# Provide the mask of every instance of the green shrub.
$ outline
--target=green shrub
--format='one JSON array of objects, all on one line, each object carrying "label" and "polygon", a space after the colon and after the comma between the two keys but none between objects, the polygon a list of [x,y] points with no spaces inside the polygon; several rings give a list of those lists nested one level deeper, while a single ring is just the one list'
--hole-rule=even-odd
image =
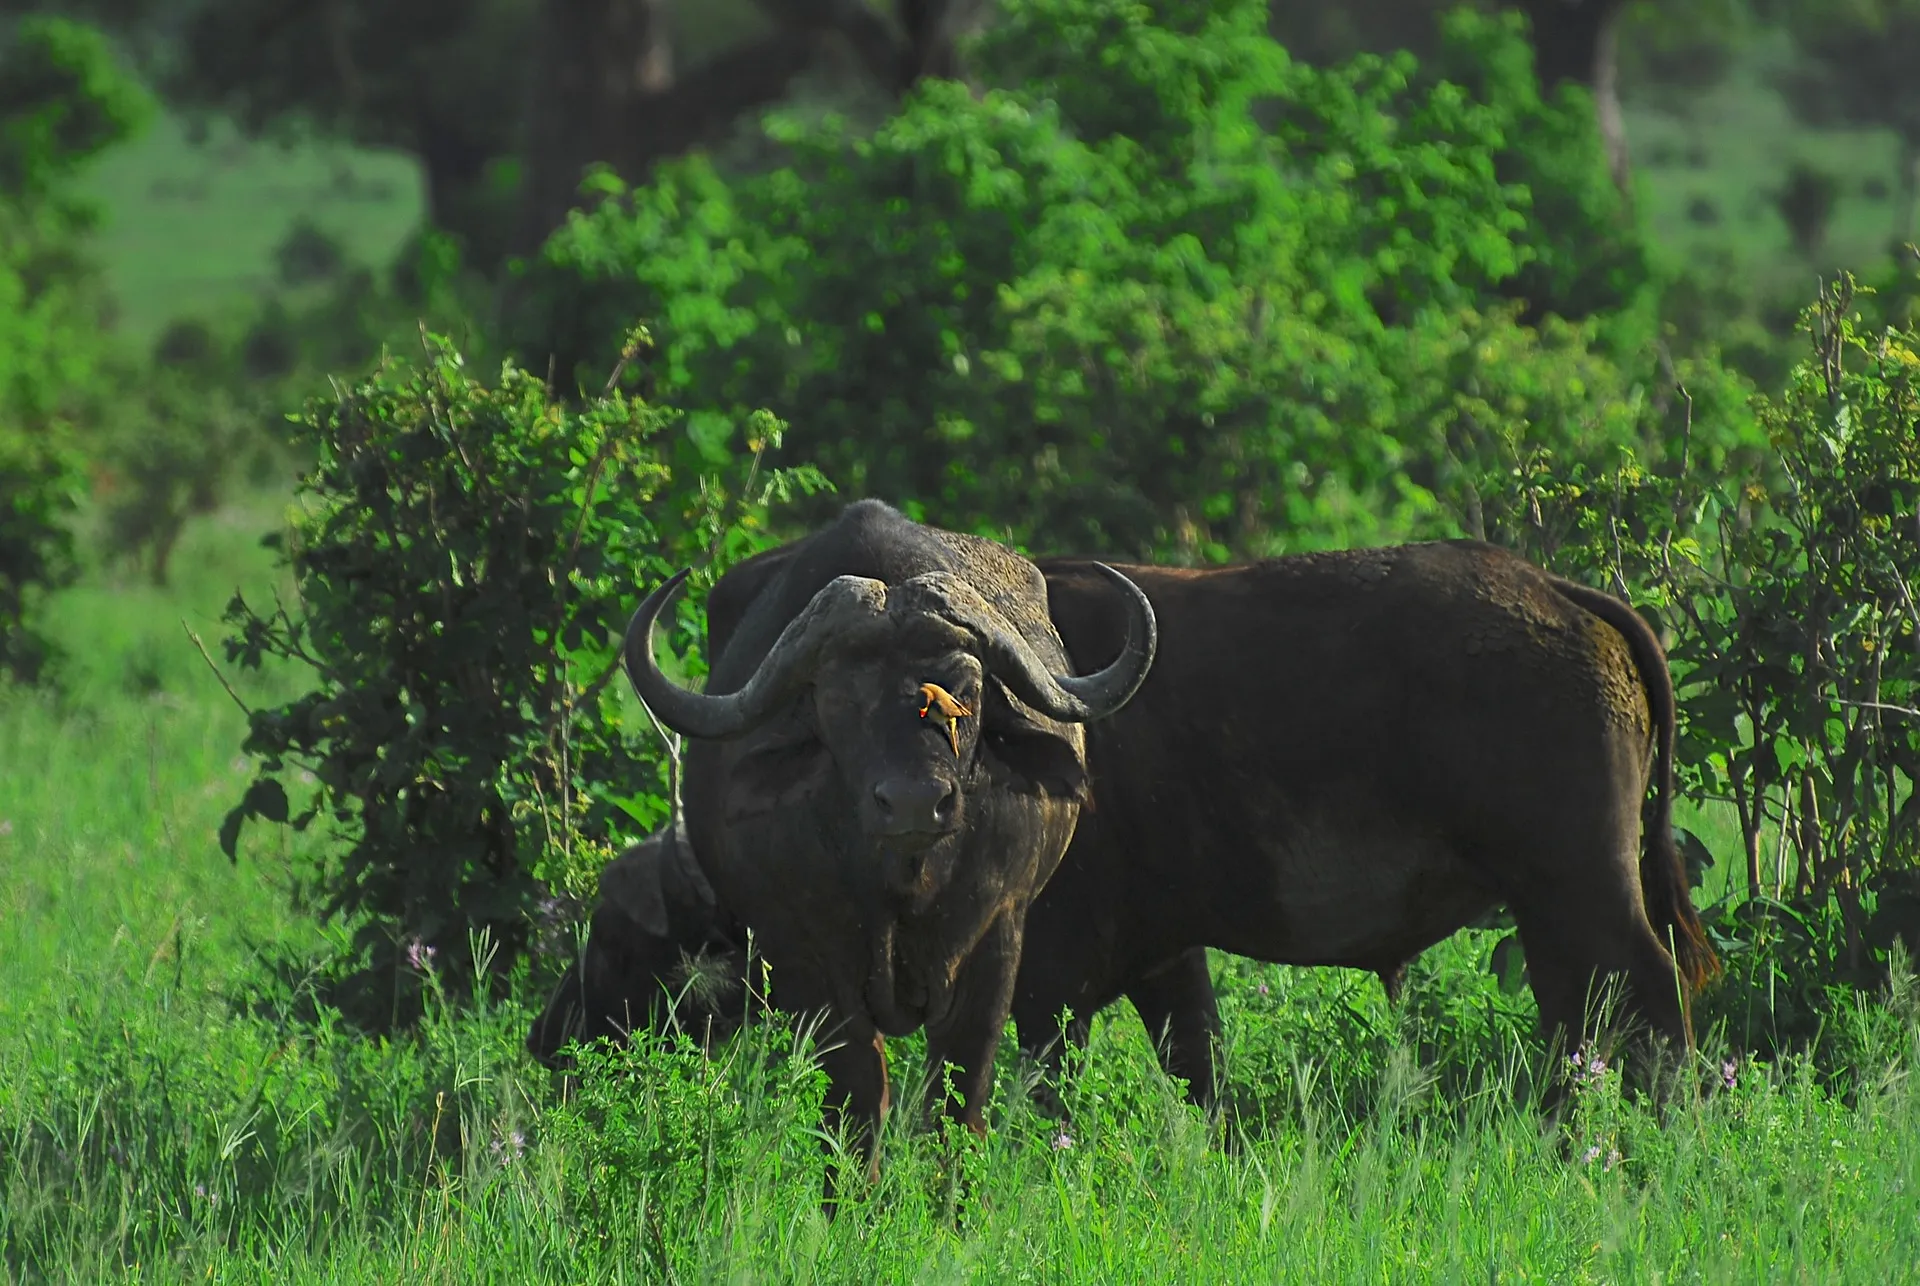
[{"label": "green shrub", "polygon": [[[542,380],[508,365],[494,388],[477,381],[448,342],[432,337],[417,368],[388,362],[367,379],[309,407],[296,426],[319,460],[301,486],[284,552],[299,590],[297,602],[260,610],[238,595],[229,606],[227,656],[253,668],[270,656],[302,662],[314,686],[291,703],[251,713],[246,749],[263,757],[261,771],[221,830],[229,855],[248,817],[304,828],[318,818],[333,825],[342,845],[309,888],[323,913],[355,926],[355,972],[336,1000],[365,1022],[406,1017],[417,997],[421,963],[437,954],[457,978],[470,932],[488,930],[503,968],[522,952],[544,877],[561,884],[575,863],[597,870],[619,836],[646,832],[664,816],[659,746],[638,740],[617,683],[619,642],[634,595],[677,567],[704,562],[707,576],[763,543],[766,506],[822,483],[811,470],[765,472],[759,465],[782,427],[765,415],[747,422],[744,447],[727,417],[679,413],[613,392],[573,411],[556,404]],[[681,627],[697,640],[697,616],[684,609]]]},{"label": "green shrub", "polygon": [[768,128],[791,162],[769,173],[729,179],[698,159],[664,167],[650,185],[629,191],[602,175],[597,208],[575,215],[534,265],[514,342],[529,364],[604,370],[604,336],[643,316],[663,339],[652,375],[667,394],[772,408],[795,425],[789,443],[855,490],[922,507],[940,522],[1049,546],[1204,559],[1316,543],[1476,529],[1472,479],[1511,442],[1593,455],[1652,431],[1636,388],[1654,372],[1643,263],[1608,182],[1589,108],[1574,95],[1542,99],[1517,25],[1464,14],[1448,24],[1449,65],[1474,69],[1471,85],[1421,73],[1410,57],[1364,57],[1330,71],[1295,63],[1265,35],[1266,7],[1251,0],[1119,5],[1089,0],[1018,0],[1007,5],[970,62],[997,87],[977,97],[955,83],[924,83],[871,135],[840,120],[773,119]]},{"label": "green shrub", "polygon": [[68,523],[79,489],[79,476],[72,456],[39,436],[29,436],[0,422],[0,679],[36,680],[49,656],[50,644],[29,625],[39,598],[68,579],[72,570],[72,538]]}]

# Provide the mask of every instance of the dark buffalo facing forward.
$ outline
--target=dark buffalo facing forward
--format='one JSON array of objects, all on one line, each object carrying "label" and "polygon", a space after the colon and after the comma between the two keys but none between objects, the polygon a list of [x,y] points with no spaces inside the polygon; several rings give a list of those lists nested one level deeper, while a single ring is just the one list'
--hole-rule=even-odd
[{"label": "dark buffalo facing forward", "polygon": [[[1150,598],[1161,628],[1155,671],[1121,715],[1087,730],[1092,799],[1068,855],[1031,914],[1014,1014],[1026,1045],[1056,1026],[1062,1008],[1087,1016],[1160,969],[1167,1041],[1162,1060],[1208,1097],[1217,1020],[1206,974],[1183,964],[1199,944],[1278,963],[1364,967],[1391,981],[1400,964],[1502,902],[1516,917],[1544,1027],[1574,1043],[1592,1031],[1594,982],[1612,975],[1626,980],[1629,1011],[1679,1047],[1692,1044],[1688,998],[1715,969],[1671,834],[1674,691],[1659,640],[1630,606],[1479,542],[1453,542],[1303,555],[1210,571],[1117,565]],[[1077,663],[1098,663],[1119,624],[1091,562],[1043,558],[1053,618]]]},{"label": "dark buffalo facing forward", "polygon": [[709,614],[721,617],[705,693],[680,688],[660,671],[649,643],[652,626],[686,573],[653,592],[637,611],[627,639],[627,668],[638,693],[664,725],[690,738],[685,771],[686,823],[694,852],[722,902],[755,931],[782,1009],[826,1012],[829,1125],[847,1113],[872,1158],[889,1093],[881,1036],[927,1028],[929,1063],[955,1065],[955,1115],[980,1131],[996,1045],[1008,1017],[1028,907],[1070,843],[1086,787],[1083,725],[1119,711],[1149,673],[1155,649],[1155,617],[1145,597],[1122,576],[1092,568],[1117,603],[1114,634],[1097,646],[1113,661],[1097,672],[1078,678],[1048,614],[1046,584],[1033,564],[991,541],[919,525],[878,502],[858,502],[820,533],[722,576],[709,598]]}]

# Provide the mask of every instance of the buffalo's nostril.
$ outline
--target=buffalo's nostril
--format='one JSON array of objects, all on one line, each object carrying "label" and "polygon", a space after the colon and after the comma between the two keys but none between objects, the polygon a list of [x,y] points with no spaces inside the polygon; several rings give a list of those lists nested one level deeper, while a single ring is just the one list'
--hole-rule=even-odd
[{"label": "buffalo's nostril", "polygon": [[952,819],[957,803],[957,788],[949,786],[935,805],[933,811],[933,817],[936,823],[942,826],[947,825]]}]

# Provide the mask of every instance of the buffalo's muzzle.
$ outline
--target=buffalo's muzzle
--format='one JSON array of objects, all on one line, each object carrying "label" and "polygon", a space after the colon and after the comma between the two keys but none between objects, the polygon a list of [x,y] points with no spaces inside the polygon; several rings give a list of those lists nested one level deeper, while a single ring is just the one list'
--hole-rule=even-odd
[{"label": "buffalo's muzzle", "polygon": [[958,789],[954,783],[936,778],[894,776],[880,780],[872,789],[872,830],[892,840],[933,839],[953,829],[958,808]]}]

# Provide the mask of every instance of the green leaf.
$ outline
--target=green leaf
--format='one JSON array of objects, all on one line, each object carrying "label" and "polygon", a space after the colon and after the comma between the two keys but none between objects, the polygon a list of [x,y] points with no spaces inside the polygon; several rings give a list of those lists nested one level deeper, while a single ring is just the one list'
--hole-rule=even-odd
[{"label": "green leaf", "polygon": [[1501,938],[1495,945],[1490,956],[1489,971],[1494,976],[1501,991],[1509,995],[1517,995],[1526,986],[1527,974],[1524,952],[1517,932],[1512,932]]}]

